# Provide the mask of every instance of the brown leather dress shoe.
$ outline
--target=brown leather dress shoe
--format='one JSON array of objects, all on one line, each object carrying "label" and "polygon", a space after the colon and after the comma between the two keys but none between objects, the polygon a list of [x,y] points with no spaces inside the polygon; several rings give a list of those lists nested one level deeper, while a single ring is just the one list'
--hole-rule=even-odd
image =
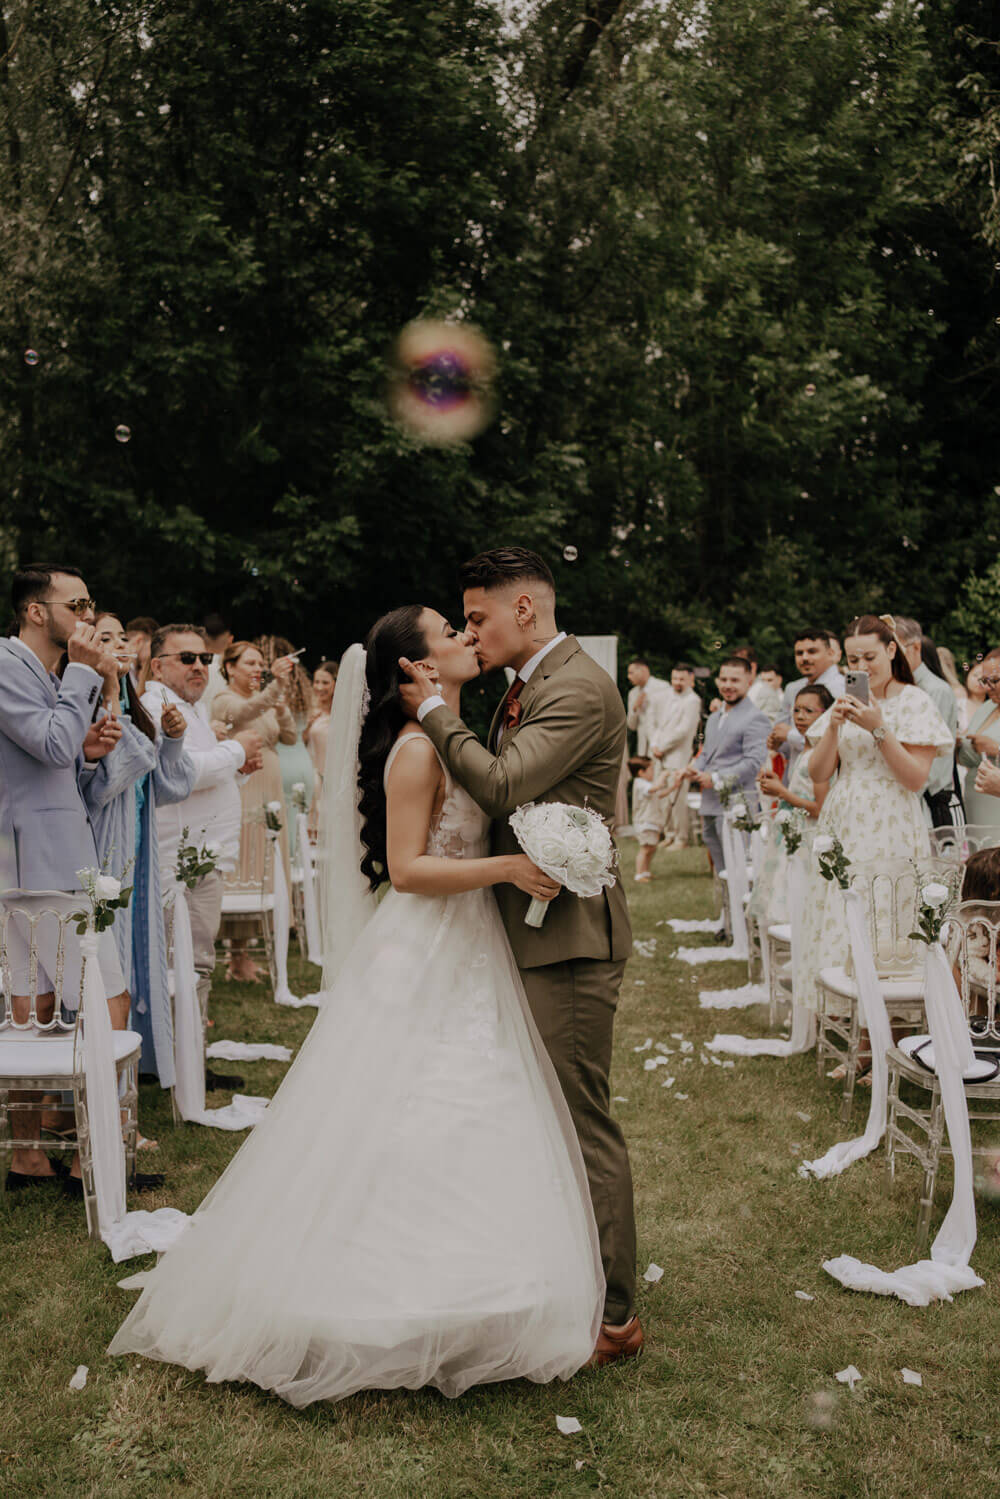
[{"label": "brown leather dress shoe", "polygon": [[624,1358],[635,1358],[641,1353],[644,1343],[644,1333],[637,1315],[636,1315],[621,1329],[614,1329],[605,1324],[601,1327],[594,1352],[589,1361],[587,1367],[600,1367]]}]

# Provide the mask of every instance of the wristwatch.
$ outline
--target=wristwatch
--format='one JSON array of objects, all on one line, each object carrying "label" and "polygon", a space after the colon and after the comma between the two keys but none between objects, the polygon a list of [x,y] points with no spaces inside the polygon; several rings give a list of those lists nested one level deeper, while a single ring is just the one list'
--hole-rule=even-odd
[{"label": "wristwatch", "polygon": [[872,730],[872,737],[876,744],[881,746],[887,735],[887,728],[883,725],[879,725]]}]

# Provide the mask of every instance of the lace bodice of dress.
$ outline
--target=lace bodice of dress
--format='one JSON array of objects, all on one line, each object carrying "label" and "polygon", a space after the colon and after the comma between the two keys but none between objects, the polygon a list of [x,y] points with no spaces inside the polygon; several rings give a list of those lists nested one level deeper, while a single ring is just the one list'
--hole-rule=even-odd
[{"label": "lace bodice of dress", "polygon": [[[441,808],[431,821],[426,852],[430,855],[446,858],[462,858],[481,857],[488,853],[489,820],[465,790],[454,782],[441,761],[445,779],[445,793]],[[398,740],[387,757],[383,784],[387,784],[389,773],[396,757],[409,741],[423,736],[411,733]]]}]

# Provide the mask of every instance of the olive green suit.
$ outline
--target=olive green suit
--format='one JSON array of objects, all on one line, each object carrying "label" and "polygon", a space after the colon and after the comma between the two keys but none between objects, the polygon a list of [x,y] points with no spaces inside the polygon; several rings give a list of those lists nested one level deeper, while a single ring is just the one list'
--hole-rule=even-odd
[{"label": "olive green suit", "polygon": [[[615,1007],[624,967],[631,950],[631,929],[625,895],[619,881],[593,898],[577,898],[564,888],[550,905],[541,929],[524,925],[529,897],[510,884],[496,886],[497,903],[523,980],[533,1017],[557,1072],[577,1130],[589,1180],[607,1282],[606,1321],[624,1323],[634,1310],[635,1233],[630,1166],[622,1132],[611,1116],[609,1079]],[[521,722],[505,730],[499,749],[485,748],[459,717],[442,705],[425,714],[423,726],[454,777],[493,820],[492,848],[498,854],[520,851],[507,819],[517,807],[533,800],[591,807],[611,823],[626,737],[625,712],[616,685],[570,635],[551,650],[536,667],[520,695]],[[501,713],[498,708],[490,734],[490,746],[496,746]]]}]

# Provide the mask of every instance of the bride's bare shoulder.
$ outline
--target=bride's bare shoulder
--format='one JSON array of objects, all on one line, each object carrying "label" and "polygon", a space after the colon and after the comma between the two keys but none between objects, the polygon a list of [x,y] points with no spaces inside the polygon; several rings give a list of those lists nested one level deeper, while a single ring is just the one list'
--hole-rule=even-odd
[{"label": "bride's bare shoulder", "polygon": [[401,729],[389,754],[390,764],[389,769],[397,780],[407,780],[411,778],[425,779],[432,776],[436,778],[440,773],[440,762],[428,736],[419,726],[408,724]]}]

